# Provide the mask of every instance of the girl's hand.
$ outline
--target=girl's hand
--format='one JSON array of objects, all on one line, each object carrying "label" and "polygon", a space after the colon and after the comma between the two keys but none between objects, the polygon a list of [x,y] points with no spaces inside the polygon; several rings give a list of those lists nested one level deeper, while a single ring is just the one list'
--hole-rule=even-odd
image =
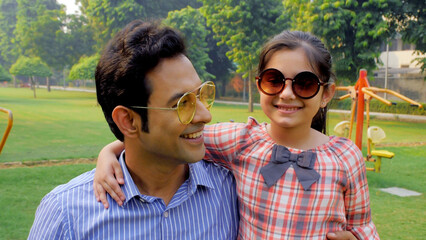
[{"label": "girl's hand", "polygon": [[357,240],[357,238],[349,231],[336,231],[338,232],[328,233],[327,234],[327,239],[332,240]]},{"label": "girl's hand", "polygon": [[120,165],[118,161],[117,162],[117,157],[121,152],[124,148],[123,143],[116,141],[109,144],[103,148],[99,154],[95,173],[94,178],[93,187],[95,195],[97,201],[101,201],[105,208],[109,208],[109,204],[106,197],[106,192],[108,192],[113,199],[121,206],[125,200],[125,196],[120,187],[119,184],[124,184],[124,179],[122,170]]}]

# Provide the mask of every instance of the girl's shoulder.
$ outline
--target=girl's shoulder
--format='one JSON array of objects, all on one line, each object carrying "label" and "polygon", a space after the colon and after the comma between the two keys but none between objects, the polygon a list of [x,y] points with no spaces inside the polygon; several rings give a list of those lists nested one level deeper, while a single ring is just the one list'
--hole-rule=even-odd
[{"label": "girl's shoulder", "polygon": [[233,132],[239,134],[237,135],[252,134],[260,134],[262,135],[266,133],[266,123],[259,123],[256,119],[252,117],[248,117],[247,123],[229,121],[231,122],[222,122],[209,125],[206,125],[205,128],[206,131],[214,131],[215,133],[222,132]]},{"label": "girl's shoulder", "polygon": [[209,142],[209,138],[216,142],[232,142],[239,145],[243,145],[247,146],[254,143],[258,143],[266,141],[272,141],[269,135],[266,130],[266,123],[258,123],[257,120],[252,117],[249,117],[246,123],[227,122],[223,122],[210,125],[206,125],[204,131],[205,137],[205,141]]},{"label": "girl's shoulder", "polygon": [[344,165],[348,169],[353,169],[362,167],[364,163],[364,159],[361,150],[349,139],[343,137],[329,136],[329,141],[325,144],[317,148],[317,154],[321,155],[323,160],[326,161],[338,162]]},{"label": "girl's shoulder", "polygon": [[323,152],[330,153],[337,156],[353,155],[357,156],[362,155],[360,150],[354,143],[354,142],[349,139],[342,137],[333,136],[329,136],[329,141],[326,143],[322,145],[317,147],[316,150],[319,152]]}]

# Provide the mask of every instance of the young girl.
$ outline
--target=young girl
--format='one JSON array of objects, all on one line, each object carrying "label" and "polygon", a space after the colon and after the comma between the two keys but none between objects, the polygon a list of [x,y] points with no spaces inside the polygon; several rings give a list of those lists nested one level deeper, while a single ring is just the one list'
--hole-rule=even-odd
[{"label": "young girl", "polygon": [[[352,232],[358,239],[380,239],[371,218],[368,188],[363,157],[359,149],[349,139],[333,136],[329,137],[325,135],[325,131],[327,104],[333,96],[335,87],[332,81],[334,77],[331,71],[331,56],[320,40],[308,33],[284,31],[266,43],[261,53],[258,69],[257,86],[260,93],[261,108],[270,120],[270,124],[266,123],[258,124],[254,118],[249,118],[247,123],[222,123],[206,126],[204,134],[206,149],[205,160],[213,161],[231,169],[236,179],[240,210],[239,239],[325,239],[328,232],[347,230]],[[124,198],[113,175],[121,176],[120,168],[115,157],[110,157],[114,151],[116,156],[123,148],[116,143],[102,151],[98,163],[94,186],[98,190],[97,198],[104,198],[105,188],[114,199]],[[123,183],[123,179],[118,179],[118,183]]]}]

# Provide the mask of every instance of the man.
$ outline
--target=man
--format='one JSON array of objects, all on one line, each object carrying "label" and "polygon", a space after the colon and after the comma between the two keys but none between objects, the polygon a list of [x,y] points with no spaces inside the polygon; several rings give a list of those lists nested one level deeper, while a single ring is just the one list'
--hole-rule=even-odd
[{"label": "man", "polygon": [[236,239],[238,227],[238,210],[234,179],[229,171],[213,164],[200,161],[205,153],[203,134],[204,125],[211,121],[210,109],[214,99],[214,85],[210,82],[202,83],[191,63],[185,54],[185,48],[182,37],[172,29],[160,27],[153,23],[148,23],[137,20],[130,23],[109,42],[98,64],[95,75],[98,101],[102,108],[106,119],[112,131],[119,140],[124,141],[125,150],[121,154],[119,161],[124,173],[125,184],[121,187],[127,198],[121,207],[112,200],[108,210],[95,199],[92,186],[94,170],[81,175],[64,185],[59,186],[45,196],[37,210],[35,220],[28,239]]}]

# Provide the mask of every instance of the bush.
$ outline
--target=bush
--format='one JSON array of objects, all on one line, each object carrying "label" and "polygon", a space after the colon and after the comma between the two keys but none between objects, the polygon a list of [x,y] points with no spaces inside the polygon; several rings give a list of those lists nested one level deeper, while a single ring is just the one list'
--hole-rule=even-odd
[{"label": "bush", "polygon": [[[375,99],[370,100],[370,112],[392,113],[399,114],[422,115],[426,115],[426,111],[422,108],[420,109],[416,106],[410,106],[412,105],[406,102],[394,102],[397,104],[389,106]],[[347,99],[341,100],[333,99],[329,104],[329,109],[333,109],[350,110],[351,108],[351,99]]]},{"label": "bush", "polygon": [[12,80],[12,78],[10,74],[0,65],[0,82],[8,81],[8,82]]}]

